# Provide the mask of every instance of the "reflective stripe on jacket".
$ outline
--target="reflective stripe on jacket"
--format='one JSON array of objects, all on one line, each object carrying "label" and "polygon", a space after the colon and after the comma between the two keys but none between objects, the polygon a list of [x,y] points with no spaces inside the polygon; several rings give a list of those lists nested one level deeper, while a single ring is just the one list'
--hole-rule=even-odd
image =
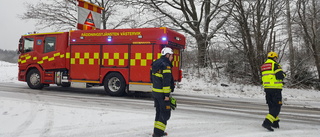
[{"label": "reflective stripe on jacket", "polygon": [[[276,79],[276,73],[282,71],[281,66],[274,61],[275,60],[269,59],[261,66],[262,78],[262,80],[264,88],[273,89],[282,89],[283,85],[283,81],[280,79]],[[275,64],[276,64],[280,67],[276,68],[275,68]]]},{"label": "reflective stripe on jacket", "polygon": [[164,56],[161,57],[161,58],[157,60],[152,63],[151,74],[151,80],[153,84],[153,86],[152,91],[155,92],[159,93],[163,93],[166,95],[164,96],[169,96],[172,89],[171,88],[173,83],[172,72],[171,70],[172,66],[171,61],[170,63],[169,59]]}]

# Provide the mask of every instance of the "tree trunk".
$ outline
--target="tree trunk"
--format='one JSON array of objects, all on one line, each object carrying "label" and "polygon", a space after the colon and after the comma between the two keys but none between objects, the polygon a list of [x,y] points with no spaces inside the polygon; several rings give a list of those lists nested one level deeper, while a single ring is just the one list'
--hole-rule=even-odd
[{"label": "tree trunk", "polygon": [[[102,12],[102,17],[101,15],[102,19],[101,18],[102,22],[102,26],[103,24],[102,29],[107,29],[106,25],[107,21],[106,14],[107,14],[107,10],[103,9]],[[103,0],[101,0],[101,5],[104,6],[105,4]]]},{"label": "tree trunk", "polygon": [[[207,43],[203,37],[202,36],[198,36],[196,39],[198,47],[198,67],[203,68],[208,66],[207,57],[207,52],[206,54],[208,44]],[[202,34],[197,34],[200,35]]]},{"label": "tree trunk", "polygon": [[293,80],[294,80],[295,72],[294,55],[293,41],[292,37],[291,20],[290,9],[289,0],[286,0],[287,20],[287,28],[288,38],[289,50],[289,54],[290,70],[290,79]]},{"label": "tree trunk", "polygon": [[320,79],[320,58],[318,54],[314,53],[315,63],[317,68],[318,76],[319,81]]},{"label": "tree trunk", "polygon": [[102,26],[103,24],[102,29],[106,29],[107,28],[106,25],[107,21],[106,23],[107,19],[106,18],[107,11],[103,10],[102,11]]},{"label": "tree trunk", "polygon": [[[249,58],[249,63],[251,68],[252,80],[253,83],[256,84],[260,83],[259,80],[259,72],[260,72],[258,68],[260,68],[260,66],[256,63],[259,62],[259,57],[258,59],[255,55],[255,51],[254,44],[253,44],[251,35],[248,23],[244,19],[244,25],[243,25],[245,32],[245,36],[248,48],[247,55],[248,60]],[[245,19],[247,18],[242,18]]]}]

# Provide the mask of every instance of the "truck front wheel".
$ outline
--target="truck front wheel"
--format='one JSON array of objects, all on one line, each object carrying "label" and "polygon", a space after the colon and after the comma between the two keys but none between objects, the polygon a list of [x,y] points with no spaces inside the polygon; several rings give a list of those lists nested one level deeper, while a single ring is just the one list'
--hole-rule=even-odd
[{"label": "truck front wheel", "polygon": [[104,82],[104,87],[105,91],[111,95],[112,96],[121,96],[125,94],[125,89],[126,85],[125,81],[123,77],[120,73],[116,73],[114,72],[109,74],[105,77]]},{"label": "truck front wheel", "polygon": [[33,69],[29,71],[27,75],[27,82],[28,86],[32,89],[41,89],[45,86],[41,83],[41,77],[40,73],[37,69]]}]

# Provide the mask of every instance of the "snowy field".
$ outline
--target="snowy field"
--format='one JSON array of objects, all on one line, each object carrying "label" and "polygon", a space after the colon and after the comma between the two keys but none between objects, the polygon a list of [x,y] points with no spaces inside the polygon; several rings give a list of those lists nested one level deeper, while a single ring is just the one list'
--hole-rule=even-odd
[{"label": "snowy field", "polygon": [[[88,103],[82,106],[71,103],[59,103],[59,98],[49,98],[40,95],[25,97],[25,99],[14,97],[23,93],[13,93],[2,91],[0,86],[0,137],[42,137],[46,136],[55,137],[64,137],[68,136],[73,137],[150,137],[151,135],[153,126],[154,110],[152,102],[148,100],[138,100],[134,103],[140,104],[133,108],[125,108],[127,105],[117,106],[111,103],[105,108]],[[172,115],[167,128],[170,137],[211,137],[215,136],[234,137],[298,137],[302,136],[307,137],[320,137],[320,122],[318,126],[303,124],[294,125],[296,124],[283,122],[280,129],[275,130],[275,132],[268,132],[260,126],[265,115],[251,119],[240,119],[237,117],[219,115],[221,110],[202,110],[214,115],[204,115],[200,117],[195,114],[188,114],[189,105],[181,105]],[[183,78],[180,89],[176,89],[174,94],[193,95],[201,95],[225,98],[246,100],[264,102],[264,96],[263,89],[259,86],[240,85],[229,83],[229,87],[222,87],[219,82],[214,84],[206,83],[199,79],[188,80]],[[320,92],[315,90],[310,90],[288,89],[283,89],[284,107],[289,106],[295,106],[313,108],[320,108]],[[17,75],[18,69],[17,64],[13,64],[0,61],[0,83],[14,84],[18,86],[27,86],[26,83],[17,81]],[[122,101],[127,102],[122,98],[110,97],[110,102]],[[245,113],[238,117],[247,117]],[[69,96],[77,96],[77,94],[71,95]],[[96,97],[93,94],[92,98]]]}]

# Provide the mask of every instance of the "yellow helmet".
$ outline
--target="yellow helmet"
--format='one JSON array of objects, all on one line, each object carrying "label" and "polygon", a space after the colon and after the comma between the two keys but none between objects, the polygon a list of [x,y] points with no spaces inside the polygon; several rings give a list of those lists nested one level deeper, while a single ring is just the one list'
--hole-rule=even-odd
[{"label": "yellow helmet", "polygon": [[267,56],[267,57],[274,58],[274,57],[278,58],[278,54],[275,52],[269,52]]}]

